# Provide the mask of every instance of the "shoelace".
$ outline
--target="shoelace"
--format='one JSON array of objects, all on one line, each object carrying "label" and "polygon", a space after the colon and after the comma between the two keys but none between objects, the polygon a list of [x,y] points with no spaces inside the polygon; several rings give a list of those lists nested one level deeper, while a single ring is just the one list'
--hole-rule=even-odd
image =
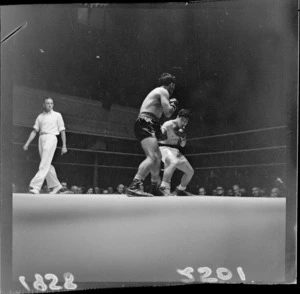
[{"label": "shoelace", "polygon": [[144,187],[143,182],[140,182],[139,185],[139,190],[143,192],[144,192]]}]

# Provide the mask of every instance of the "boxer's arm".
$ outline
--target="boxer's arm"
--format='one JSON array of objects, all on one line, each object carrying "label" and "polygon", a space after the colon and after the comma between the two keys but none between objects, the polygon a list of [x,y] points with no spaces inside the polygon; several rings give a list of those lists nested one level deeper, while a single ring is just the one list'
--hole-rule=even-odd
[{"label": "boxer's arm", "polygon": [[186,143],[186,138],[180,138],[180,142],[179,143],[181,147],[185,147]]},{"label": "boxer's arm", "polygon": [[170,117],[174,112],[176,109],[175,107],[171,105],[169,99],[169,95],[167,91],[168,90],[163,89],[160,94],[161,103],[163,110],[163,112],[166,117]]},{"label": "boxer's arm", "polygon": [[168,121],[164,123],[161,127],[161,140],[163,140],[163,141],[168,139],[168,134],[167,136],[168,130],[172,124],[172,122],[170,121]]},{"label": "boxer's arm", "polygon": [[179,137],[179,143],[181,147],[185,147],[186,143],[186,133],[184,129],[180,129],[176,132]]}]

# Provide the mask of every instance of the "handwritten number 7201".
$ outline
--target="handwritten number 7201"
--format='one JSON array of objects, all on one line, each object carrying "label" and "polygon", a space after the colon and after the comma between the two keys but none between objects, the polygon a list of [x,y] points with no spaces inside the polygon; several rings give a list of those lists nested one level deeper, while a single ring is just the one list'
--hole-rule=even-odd
[{"label": "handwritten number 7201", "polygon": [[[201,282],[204,282],[213,283],[218,281],[218,279],[210,276],[212,274],[212,270],[208,267],[199,267],[196,271],[200,274],[200,278]],[[192,273],[195,271],[192,267],[187,267],[184,269],[177,269],[177,272],[181,275],[186,277],[185,279],[181,279],[182,282],[187,283],[191,283],[195,282],[195,278]],[[223,267],[220,267],[216,269],[217,276],[220,280],[227,281],[231,279],[233,275],[232,276],[232,272],[228,269]],[[245,275],[242,268],[238,266],[237,271],[239,276],[242,281],[246,281]]]}]

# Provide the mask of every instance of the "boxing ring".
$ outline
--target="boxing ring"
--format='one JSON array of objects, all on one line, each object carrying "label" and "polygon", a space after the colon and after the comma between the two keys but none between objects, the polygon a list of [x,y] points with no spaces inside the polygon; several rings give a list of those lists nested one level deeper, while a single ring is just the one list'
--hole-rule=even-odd
[{"label": "boxing ring", "polygon": [[13,199],[13,280],[17,281],[20,276],[26,277],[26,281],[33,281],[35,274],[45,275],[51,273],[57,276],[59,281],[67,271],[74,276],[75,282],[168,283],[178,284],[195,282],[266,283],[279,283],[285,281],[285,258],[286,198],[221,197],[205,196],[140,198],[123,195],[52,195],[46,194],[36,195],[15,193]]}]

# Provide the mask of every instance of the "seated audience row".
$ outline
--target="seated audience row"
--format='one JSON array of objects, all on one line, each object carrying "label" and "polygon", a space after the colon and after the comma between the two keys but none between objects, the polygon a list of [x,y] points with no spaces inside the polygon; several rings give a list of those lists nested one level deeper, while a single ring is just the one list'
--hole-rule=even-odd
[{"label": "seated audience row", "polygon": [[267,196],[265,189],[256,186],[252,187],[251,192],[247,193],[246,189],[241,187],[238,187],[240,186],[236,184],[232,186],[232,189],[225,190],[223,186],[218,186],[211,192],[213,193],[207,193],[205,187],[200,187],[198,191],[198,195],[204,196],[206,195],[217,196],[221,196],[242,197],[285,197],[284,193],[282,193],[284,189],[279,189],[278,187],[274,187],[271,189],[269,194]]},{"label": "seated audience row", "polygon": [[[280,187],[276,186],[272,187],[268,193],[265,189],[254,185],[248,193],[245,188],[241,187],[237,184],[234,184],[233,186],[226,190],[223,186],[219,185],[211,191],[202,186],[196,189],[197,193],[194,195],[205,196],[218,196],[241,197],[270,197],[275,198],[282,197],[286,197],[286,191],[285,187]],[[69,189],[68,185],[66,181],[61,181],[62,188],[58,194],[126,194],[127,187],[120,183],[115,189],[110,186],[106,188],[101,188],[97,186],[94,187],[90,186],[88,187],[73,185]],[[40,191],[42,194],[46,194],[51,191],[45,183]],[[18,193],[18,188],[16,184],[12,183],[12,193]]]}]

